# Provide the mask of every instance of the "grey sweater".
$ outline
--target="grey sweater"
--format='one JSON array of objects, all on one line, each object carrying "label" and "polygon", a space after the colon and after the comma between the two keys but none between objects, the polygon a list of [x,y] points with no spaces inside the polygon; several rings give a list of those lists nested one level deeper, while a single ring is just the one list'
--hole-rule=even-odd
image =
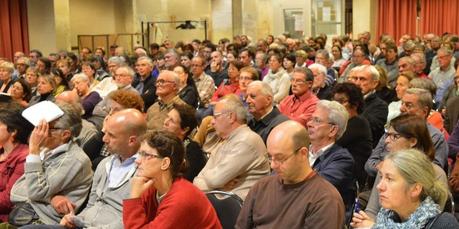
[{"label": "grey sweater", "polygon": [[25,162],[25,173],[17,180],[12,189],[10,198],[13,203],[29,202],[40,218],[41,221],[46,224],[56,224],[60,222],[62,216],[58,214],[50,204],[51,199],[56,195],[63,195],[69,198],[76,206],[75,212],[79,210],[86,199],[91,185],[93,173],[91,167],[91,163],[88,157],[76,143],[70,142],[67,146],[51,155],[40,162]]},{"label": "grey sweater", "polygon": [[116,187],[108,188],[108,177],[112,163],[116,156],[109,156],[100,162],[96,170],[91,190],[90,198],[87,206],[78,216],[83,220],[87,228],[100,228],[121,229],[123,228],[122,217],[122,200],[129,198],[130,191],[131,187],[130,182],[130,178],[133,177],[138,167],[135,165],[126,173]]}]

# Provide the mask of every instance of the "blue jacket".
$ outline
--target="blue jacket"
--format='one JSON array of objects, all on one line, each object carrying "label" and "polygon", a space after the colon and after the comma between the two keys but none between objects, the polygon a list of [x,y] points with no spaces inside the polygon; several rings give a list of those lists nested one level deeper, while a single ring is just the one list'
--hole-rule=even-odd
[{"label": "blue jacket", "polygon": [[354,160],[352,156],[348,150],[334,143],[332,146],[317,158],[313,165],[313,169],[320,175],[332,184],[333,184],[340,194],[343,199],[345,206],[347,214],[352,206],[355,198],[356,192],[355,181],[353,171],[354,164]]}]

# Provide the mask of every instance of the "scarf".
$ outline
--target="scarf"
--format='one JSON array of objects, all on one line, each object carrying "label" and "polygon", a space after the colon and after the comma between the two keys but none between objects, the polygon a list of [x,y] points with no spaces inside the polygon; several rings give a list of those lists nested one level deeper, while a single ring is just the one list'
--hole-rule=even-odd
[{"label": "scarf", "polygon": [[397,215],[394,211],[387,209],[382,208],[378,213],[377,217],[376,222],[372,228],[375,229],[415,229],[424,228],[431,218],[435,217],[437,215],[441,212],[438,204],[435,203],[431,198],[432,197],[428,197],[423,201],[422,201],[419,207],[412,213],[407,221],[403,222],[396,222],[395,219],[399,219]]}]

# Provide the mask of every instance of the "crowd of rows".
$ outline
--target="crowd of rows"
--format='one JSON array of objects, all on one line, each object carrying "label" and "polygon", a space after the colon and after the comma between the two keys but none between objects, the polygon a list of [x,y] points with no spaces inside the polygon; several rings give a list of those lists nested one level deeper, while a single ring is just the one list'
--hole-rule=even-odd
[{"label": "crowd of rows", "polygon": [[[81,48],[79,55],[64,50],[44,56],[38,49],[28,53],[16,52],[12,61],[0,57],[0,222],[0,226],[25,226],[31,228],[92,227],[125,228],[221,228],[223,221],[206,197],[205,192],[219,190],[237,195],[244,203],[235,228],[271,227],[316,228],[341,228],[345,226],[383,228],[458,228],[458,221],[448,211],[448,201],[454,200],[459,192],[459,164],[455,166],[459,143],[459,87],[459,36],[445,33],[441,37],[431,33],[416,38],[405,35],[397,42],[389,35],[383,35],[372,45],[370,32],[363,32],[354,40],[347,36],[333,37],[330,42],[325,34],[303,40],[290,38],[288,34],[252,41],[244,35],[219,40],[218,44],[207,41],[153,43],[147,48],[138,46],[128,55],[123,47],[112,45],[106,55],[104,48]],[[34,127],[20,115],[21,111],[44,101],[53,101],[64,113],[50,122],[42,121]]]}]

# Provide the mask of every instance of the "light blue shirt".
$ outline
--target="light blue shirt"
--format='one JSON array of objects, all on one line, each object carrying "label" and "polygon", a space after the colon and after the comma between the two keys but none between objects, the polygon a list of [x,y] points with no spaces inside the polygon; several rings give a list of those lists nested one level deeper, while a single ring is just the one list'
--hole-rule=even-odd
[{"label": "light blue shirt", "polygon": [[109,181],[108,187],[111,188],[115,188],[119,186],[126,178],[126,176],[129,176],[130,172],[136,165],[135,160],[137,159],[138,155],[139,154],[135,154],[122,162],[121,161],[120,157],[116,155],[112,158],[111,162],[108,167],[107,165],[108,183]]}]

